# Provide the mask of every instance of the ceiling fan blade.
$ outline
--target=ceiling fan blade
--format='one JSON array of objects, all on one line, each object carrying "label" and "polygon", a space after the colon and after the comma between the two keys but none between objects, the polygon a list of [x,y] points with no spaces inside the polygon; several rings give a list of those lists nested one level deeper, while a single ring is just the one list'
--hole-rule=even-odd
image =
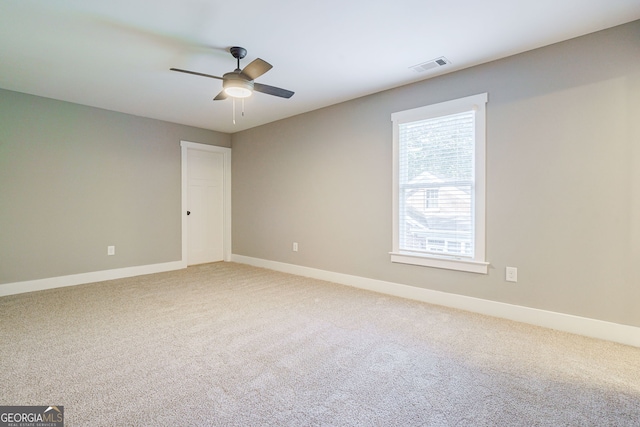
[{"label": "ceiling fan blade", "polygon": [[223,100],[227,98],[227,95],[223,89],[213,100]]},{"label": "ceiling fan blade", "polygon": [[246,66],[241,72],[252,80],[254,80],[268,71],[272,68],[272,65],[261,59],[257,58]]},{"label": "ceiling fan blade", "polygon": [[254,82],[254,89],[255,91],[284,98],[289,98],[293,96],[294,92],[284,89]]},{"label": "ceiling fan blade", "polygon": [[216,79],[223,80],[223,78],[221,77],[216,76],[197,72],[186,70],[174,68],[170,68],[171,71],[175,71],[190,74]]}]

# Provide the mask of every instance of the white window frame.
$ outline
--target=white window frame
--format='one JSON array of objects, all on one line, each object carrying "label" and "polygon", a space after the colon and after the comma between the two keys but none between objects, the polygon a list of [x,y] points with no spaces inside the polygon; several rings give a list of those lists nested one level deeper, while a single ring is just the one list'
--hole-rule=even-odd
[{"label": "white window frame", "polygon": [[[467,97],[398,112],[392,114],[393,134],[393,208],[392,216],[393,224],[393,245],[391,255],[391,262],[463,271],[484,274],[488,274],[489,263],[485,261],[485,236],[486,218],[485,214],[486,160],[486,105],[488,98],[487,92]],[[437,255],[399,250],[399,147],[399,126],[402,124],[475,110],[474,197],[474,255],[472,259],[446,255],[441,256]]]}]

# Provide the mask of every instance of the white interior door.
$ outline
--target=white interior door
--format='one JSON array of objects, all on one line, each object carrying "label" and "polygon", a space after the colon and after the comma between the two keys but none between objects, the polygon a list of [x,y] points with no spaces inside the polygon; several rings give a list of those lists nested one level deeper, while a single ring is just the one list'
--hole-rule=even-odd
[{"label": "white interior door", "polygon": [[223,153],[187,148],[187,155],[187,261],[187,265],[199,264],[224,260],[224,169],[225,165]]}]

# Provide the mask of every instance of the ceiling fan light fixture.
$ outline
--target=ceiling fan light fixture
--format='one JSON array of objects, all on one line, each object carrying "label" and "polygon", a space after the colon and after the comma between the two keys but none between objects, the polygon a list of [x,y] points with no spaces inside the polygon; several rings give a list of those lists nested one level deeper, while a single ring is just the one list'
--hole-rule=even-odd
[{"label": "ceiling fan light fixture", "polygon": [[223,85],[224,91],[228,96],[236,98],[245,98],[251,96],[253,89],[253,81],[243,79],[239,76],[229,76],[225,75],[225,80],[224,78]]},{"label": "ceiling fan light fixture", "polygon": [[244,98],[249,97],[252,93],[252,91],[246,88],[242,87],[227,87],[226,89],[225,87],[225,92],[228,96],[236,98]]}]

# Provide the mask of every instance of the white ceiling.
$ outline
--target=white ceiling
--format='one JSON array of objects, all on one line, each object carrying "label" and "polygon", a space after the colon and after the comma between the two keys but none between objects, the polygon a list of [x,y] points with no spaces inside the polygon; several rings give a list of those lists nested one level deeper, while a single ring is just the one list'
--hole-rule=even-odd
[{"label": "white ceiling", "polygon": [[[230,133],[427,78],[479,64],[639,19],[640,0],[540,0],[534,1],[500,0],[321,0],[247,0],[241,1],[189,0],[0,0],[0,88]],[[246,100],[244,117],[238,116],[235,126],[232,121],[232,100],[211,101],[221,89],[221,81],[169,71],[172,66],[220,76],[235,68],[235,59],[227,52],[230,46],[242,46],[249,51],[241,66],[260,56],[274,67],[255,81],[295,91],[291,100],[257,93]],[[419,74],[408,67],[443,56],[452,64]]]}]

